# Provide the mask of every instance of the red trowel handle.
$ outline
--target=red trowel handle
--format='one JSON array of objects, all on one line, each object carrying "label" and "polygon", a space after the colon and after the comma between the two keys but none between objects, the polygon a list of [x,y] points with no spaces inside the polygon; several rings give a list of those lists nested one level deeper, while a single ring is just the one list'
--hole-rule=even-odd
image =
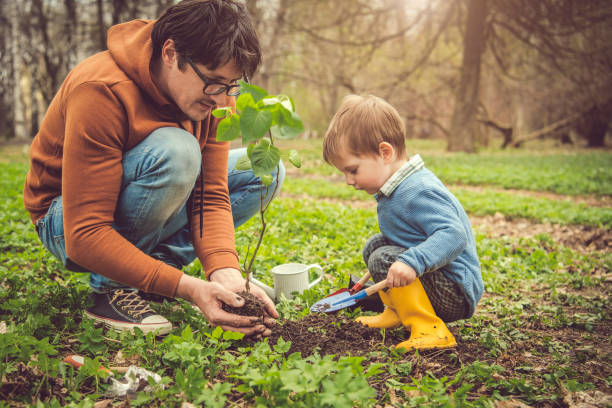
[{"label": "red trowel handle", "polygon": [[362,277],[353,287],[348,290],[351,295],[356,293],[361,290],[362,290],[365,284],[370,278],[370,276],[371,276],[369,271],[367,271]]}]

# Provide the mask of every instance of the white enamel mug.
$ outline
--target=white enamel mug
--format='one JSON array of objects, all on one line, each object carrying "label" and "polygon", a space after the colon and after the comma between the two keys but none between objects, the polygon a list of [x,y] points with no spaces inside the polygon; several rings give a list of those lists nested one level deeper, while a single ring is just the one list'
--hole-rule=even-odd
[{"label": "white enamel mug", "polygon": [[[286,298],[291,299],[293,292],[301,293],[305,290],[311,288],[320,282],[323,275],[323,271],[321,266],[317,264],[312,264],[308,265],[299,263],[288,263],[275,266],[271,269],[274,279],[274,289],[268,286],[254,278],[250,277],[250,281],[263,289],[272,300],[279,300],[282,293]],[[315,269],[319,271],[319,276],[311,282],[309,282],[309,269]]]}]

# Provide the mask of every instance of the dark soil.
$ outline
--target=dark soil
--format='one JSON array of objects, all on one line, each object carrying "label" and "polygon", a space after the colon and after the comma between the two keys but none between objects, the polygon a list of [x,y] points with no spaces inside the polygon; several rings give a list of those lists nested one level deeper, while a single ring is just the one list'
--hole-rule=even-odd
[{"label": "dark soil", "polygon": [[292,343],[288,354],[299,352],[304,356],[311,355],[315,350],[321,355],[335,354],[340,355],[364,355],[373,350],[394,345],[406,339],[408,333],[404,330],[386,330],[383,343],[383,330],[370,328],[345,317],[320,313],[315,313],[297,321],[284,320],[279,322],[273,329],[269,341],[272,345],[277,343],[279,338]]},{"label": "dark soil", "polygon": [[245,299],[245,304],[241,307],[236,308],[225,304],[221,305],[223,310],[229,313],[237,314],[243,316],[254,316],[261,317],[261,322],[263,323],[265,312],[264,304],[256,297],[249,292],[243,291],[238,294]]},{"label": "dark soil", "polygon": [[[42,373],[38,368],[25,365],[24,363],[20,362],[16,366],[14,371],[2,378],[2,382],[0,386],[0,400],[9,401],[16,399],[30,392],[33,385],[38,383],[45,378]],[[40,392],[37,397],[42,400],[55,398],[63,402],[67,396],[68,391],[61,377],[53,378],[54,377],[46,378],[48,382],[48,386],[40,388]],[[94,392],[93,388],[83,385],[79,392]],[[19,404],[13,406],[23,406]]]}]

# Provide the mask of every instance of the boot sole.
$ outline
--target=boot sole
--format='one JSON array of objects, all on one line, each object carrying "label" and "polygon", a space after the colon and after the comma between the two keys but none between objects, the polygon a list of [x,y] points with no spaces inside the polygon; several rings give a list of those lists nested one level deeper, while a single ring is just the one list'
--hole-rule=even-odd
[{"label": "boot sole", "polygon": [[133,332],[133,328],[137,327],[144,333],[155,332],[159,336],[167,335],[172,329],[172,325],[169,323],[152,323],[148,324],[140,323],[142,324],[124,322],[98,316],[87,311],[83,311],[85,316],[95,321],[103,324],[107,327],[111,328],[118,332],[127,331]]},{"label": "boot sole", "polygon": [[[446,343],[442,343],[439,338],[432,341],[424,342],[422,344],[418,344],[419,339],[415,339],[418,340],[413,342],[417,344],[408,345],[408,348],[406,345],[402,345],[410,342],[410,339],[395,346],[398,349],[404,348],[409,351],[418,350],[422,350],[445,349],[457,347],[457,343],[453,335],[453,337],[446,340]],[[436,340],[440,343],[435,344]]]}]

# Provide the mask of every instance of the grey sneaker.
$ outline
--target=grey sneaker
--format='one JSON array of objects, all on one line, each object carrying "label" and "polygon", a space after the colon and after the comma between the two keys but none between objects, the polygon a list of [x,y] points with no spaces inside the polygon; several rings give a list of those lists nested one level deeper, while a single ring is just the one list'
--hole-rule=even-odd
[{"label": "grey sneaker", "polygon": [[140,297],[136,291],[123,289],[118,289],[105,293],[93,293],[89,296],[94,300],[94,305],[84,311],[85,316],[102,323],[118,331],[122,331],[127,330],[132,331],[134,327],[137,327],[145,333],[156,331],[158,335],[166,335],[171,331],[172,325],[167,319],[157,313]]}]

